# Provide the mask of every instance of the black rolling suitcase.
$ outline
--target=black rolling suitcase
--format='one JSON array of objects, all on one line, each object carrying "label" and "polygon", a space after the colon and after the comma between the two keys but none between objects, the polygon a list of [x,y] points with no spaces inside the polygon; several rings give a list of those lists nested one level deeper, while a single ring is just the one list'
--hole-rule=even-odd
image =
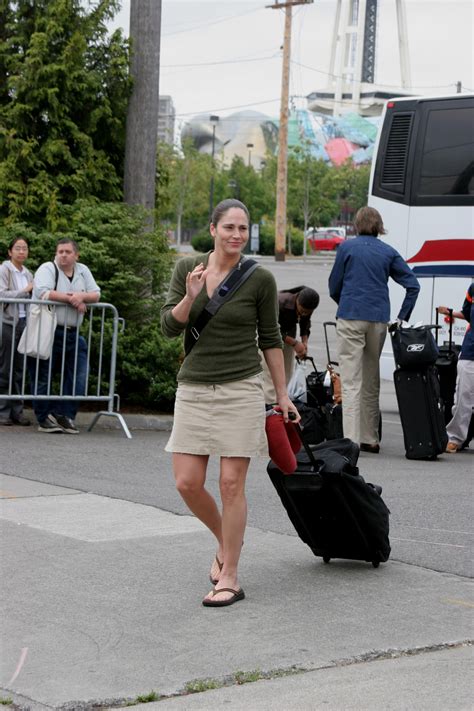
[{"label": "black rolling suitcase", "polygon": [[[440,395],[444,405],[444,415],[446,424],[451,420],[457,376],[457,363],[460,350],[460,346],[453,343],[452,336],[452,331],[453,325],[452,316],[453,310],[449,309],[449,315],[450,319],[449,324],[449,341],[439,346],[439,354],[435,364],[438,370],[440,386]],[[438,327],[439,316],[438,309],[436,309],[436,324]],[[436,329],[436,342],[438,345],[438,329]]]},{"label": "black rolling suitcase", "polygon": [[403,431],[406,454],[406,459],[436,459],[437,455],[445,451],[448,439],[445,427],[444,409],[440,394],[440,388],[437,370],[435,366],[430,366],[417,370],[396,369],[394,373],[394,382],[400,417]]},{"label": "black rolling suitcase", "polygon": [[340,439],[322,443],[314,447],[306,447],[298,456],[298,467],[292,475],[285,475],[271,461],[266,469],[295,529],[302,541],[307,544],[315,555],[322,557],[326,564],[332,558],[341,558],[371,562],[374,567],[387,560],[390,554],[389,531],[389,511],[381,496],[381,488],[365,482],[359,474],[356,464],[360,447],[347,439]]}]

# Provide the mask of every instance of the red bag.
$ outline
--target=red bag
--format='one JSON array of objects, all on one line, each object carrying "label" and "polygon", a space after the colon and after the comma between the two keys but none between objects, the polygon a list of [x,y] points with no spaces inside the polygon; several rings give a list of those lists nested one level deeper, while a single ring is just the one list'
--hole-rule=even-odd
[{"label": "red bag", "polygon": [[280,408],[274,408],[271,410],[267,411],[266,422],[266,432],[268,443],[270,457],[277,467],[285,474],[291,474],[296,470],[297,464],[295,454],[301,449],[301,440],[292,422],[285,423]]}]

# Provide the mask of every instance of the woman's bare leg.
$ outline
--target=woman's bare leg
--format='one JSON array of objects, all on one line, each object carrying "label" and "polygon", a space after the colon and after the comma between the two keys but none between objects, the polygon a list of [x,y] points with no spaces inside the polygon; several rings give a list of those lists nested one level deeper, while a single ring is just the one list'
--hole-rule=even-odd
[{"label": "woman's bare leg", "polygon": [[[234,590],[239,590],[238,574],[237,570],[242,547],[247,517],[247,504],[245,494],[245,483],[250,459],[242,457],[221,457],[220,488],[222,503],[222,521],[223,565],[216,588],[230,588]],[[231,598],[232,594],[224,591],[221,595],[214,594],[211,598],[215,601],[224,601]],[[211,593],[207,597],[211,597]]]},{"label": "woman's bare leg", "polygon": [[[209,457],[205,455],[197,455],[174,453],[172,458],[176,487],[188,507],[209,529],[217,539],[218,546],[217,555],[221,562],[223,559],[222,524],[222,519],[215,500],[205,488],[207,466]],[[215,560],[210,573],[216,580],[219,576],[219,570]]]}]

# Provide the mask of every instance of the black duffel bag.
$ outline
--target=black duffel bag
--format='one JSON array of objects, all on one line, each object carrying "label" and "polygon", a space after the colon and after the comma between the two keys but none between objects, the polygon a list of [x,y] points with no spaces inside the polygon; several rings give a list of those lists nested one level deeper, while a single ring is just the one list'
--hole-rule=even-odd
[{"label": "black duffel bag", "polygon": [[326,418],[322,410],[319,406],[313,407],[295,399],[294,403],[301,417],[300,425],[301,429],[301,435],[304,441],[307,445],[318,444],[324,441],[327,436],[327,427]]},{"label": "black duffel bag", "polygon": [[439,355],[439,350],[432,332],[437,327],[434,325],[426,325],[406,328],[399,325],[390,327],[393,353],[396,365],[400,368],[409,369],[416,369],[434,364]]}]

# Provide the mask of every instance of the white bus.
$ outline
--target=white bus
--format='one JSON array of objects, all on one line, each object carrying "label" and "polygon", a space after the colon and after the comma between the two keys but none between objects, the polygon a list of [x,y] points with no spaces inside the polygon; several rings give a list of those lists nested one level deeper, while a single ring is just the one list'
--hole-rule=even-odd
[{"label": "white bus", "polygon": [[[395,98],[387,102],[382,117],[373,159],[369,191],[369,204],[381,213],[387,233],[383,239],[395,247],[410,265],[420,281],[421,291],[410,322],[434,323],[435,306],[442,304],[460,309],[466,291],[474,276],[474,95],[456,95],[444,97]],[[381,377],[392,378],[393,362],[390,340],[387,339],[381,361]],[[402,288],[390,280],[390,295],[392,307],[392,318],[396,318],[404,293]],[[454,340],[461,342],[465,329],[464,321],[455,321]],[[447,328],[442,320],[441,342],[447,339]]]}]

